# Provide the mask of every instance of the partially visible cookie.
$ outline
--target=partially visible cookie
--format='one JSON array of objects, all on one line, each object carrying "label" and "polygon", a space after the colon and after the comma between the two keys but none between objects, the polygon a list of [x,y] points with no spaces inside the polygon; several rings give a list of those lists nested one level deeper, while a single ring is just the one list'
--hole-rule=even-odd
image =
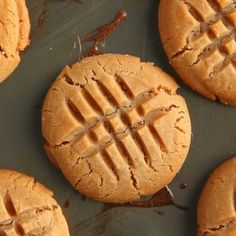
[{"label": "partially visible cookie", "polygon": [[214,171],[209,178],[204,188],[199,200],[198,207],[198,214],[197,218],[198,224],[198,235],[201,236],[205,235],[224,236],[236,236],[236,157],[235,157],[225,162]]},{"label": "partially visible cookie", "polygon": [[8,170],[0,170],[0,235],[4,236],[29,235],[42,236],[40,235],[49,236],[69,236],[69,232],[68,227],[60,207],[52,197],[53,193],[30,177],[14,171]]},{"label": "partially visible cookie", "polygon": [[59,76],[50,89],[45,100],[42,113],[42,130],[46,143],[45,147],[49,157],[62,171],[66,177],[75,188],[83,194],[91,198],[102,201],[122,203],[139,199],[142,195],[151,195],[171,182],[180,169],[187,155],[189,149],[191,133],[191,128],[188,110],[184,99],[176,93],[178,87],[171,77],[150,63],[140,62],[139,58],[122,55],[109,54],[85,58],[71,67],[66,67]]},{"label": "partially visible cookie", "polygon": [[4,81],[13,71],[16,68],[20,61],[19,51],[23,51],[30,41],[29,40],[30,24],[29,20],[28,11],[26,7],[25,0],[1,0],[0,3],[0,63],[0,82]]},{"label": "partially visible cookie", "polygon": [[198,92],[204,96],[213,100],[219,99],[224,103],[236,106],[236,40],[236,4],[235,0],[161,0],[159,10],[159,27],[162,42],[170,63],[174,68],[184,82],[194,90]]}]

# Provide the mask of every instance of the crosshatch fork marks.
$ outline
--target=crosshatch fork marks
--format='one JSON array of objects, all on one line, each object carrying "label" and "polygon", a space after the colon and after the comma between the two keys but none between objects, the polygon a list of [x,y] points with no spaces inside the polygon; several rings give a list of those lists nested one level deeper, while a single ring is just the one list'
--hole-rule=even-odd
[{"label": "crosshatch fork marks", "polygon": [[[192,41],[193,41],[201,37],[205,34],[207,35],[211,42],[211,44],[205,46],[191,66],[197,65],[200,61],[205,59],[211,55],[216,49],[226,58],[226,53],[222,49],[223,45],[236,37],[236,30],[235,28],[227,17],[227,15],[232,13],[236,11],[236,2],[234,2],[225,7],[221,9],[219,4],[214,0],[205,0],[208,4],[215,13],[215,14],[211,16],[205,21],[198,10],[187,0],[182,0],[187,7],[189,12],[194,19],[199,22],[199,26],[189,33],[186,39],[186,43],[185,47],[171,57],[173,59],[177,58],[182,55],[188,50],[192,51],[194,49],[190,45]],[[224,34],[217,38],[213,36],[210,32],[210,26],[217,22],[222,22],[225,27],[227,28],[228,32]],[[216,73],[218,73],[225,68],[225,64],[223,60],[219,65],[215,65],[216,68],[213,68],[213,71],[209,73],[211,76]],[[229,63],[232,63],[231,59],[236,57],[233,54],[230,58]]]},{"label": "crosshatch fork marks", "polygon": [[[48,230],[50,226],[50,219],[48,219],[48,225],[40,225],[39,221],[39,225],[34,228],[29,232],[25,232],[24,227],[23,229],[23,224],[36,220],[36,218],[42,214],[46,211],[50,211],[54,210],[47,207],[38,208],[34,208],[21,212],[18,214],[14,204],[11,197],[9,193],[6,193],[5,197],[3,199],[5,209],[8,215],[7,217],[6,215],[6,220],[1,221],[0,224],[0,236],[16,235],[20,236],[29,235],[41,235],[47,231],[49,231]],[[36,234],[32,234],[37,231],[38,231],[39,228],[41,233]]]},{"label": "crosshatch fork marks", "polygon": [[[197,57],[196,61],[192,64],[194,65],[198,64],[200,61],[205,59],[214,53],[217,49],[225,58],[227,55],[223,50],[222,48],[224,44],[225,44],[235,37],[236,29],[235,30],[224,36],[223,36],[220,38],[213,41],[212,44],[210,44],[204,47],[204,49],[199,54]],[[232,58],[236,56],[232,55]]]},{"label": "crosshatch fork marks", "polygon": [[199,26],[191,31],[189,37],[188,36],[186,40],[188,43],[192,40],[196,39],[200,37],[205,33],[209,32],[209,26],[219,21],[223,21],[221,22],[227,27],[230,32],[234,27],[232,27],[231,23],[226,16],[236,11],[236,2],[229,5],[222,9],[217,12],[215,10],[215,6],[214,8],[212,7],[213,11],[214,9],[215,14],[211,16],[205,21],[204,20],[199,11],[192,5],[187,0],[183,0],[184,3],[187,7],[189,12],[194,19],[198,22],[199,22]]},{"label": "crosshatch fork marks", "polygon": [[[107,158],[106,151],[106,147],[113,142],[116,142],[116,147],[122,156],[126,156],[129,160],[127,162],[131,171],[133,167],[132,163],[133,161],[128,148],[124,149],[121,145],[123,139],[129,135],[134,142],[134,146],[137,151],[141,151],[145,162],[149,168],[156,172],[156,170],[152,163],[152,158],[151,154],[147,156],[142,140],[136,138],[135,131],[147,125],[146,118],[142,113],[143,113],[142,109],[138,109],[144,104],[159,95],[151,89],[142,93],[135,97],[133,97],[132,92],[123,80],[121,76],[111,77],[111,83],[116,83],[123,93],[123,100],[128,101],[128,105],[118,106],[119,102],[115,96],[109,91],[104,83],[96,78],[91,82],[96,84],[96,89],[99,90],[103,97],[102,99],[106,99],[108,101],[115,112],[111,114],[103,114],[101,105],[98,103],[99,97],[96,101],[89,90],[84,86],[82,89],[80,86],[80,91],[84,98],[97,115],[96,120],[94,121],[92,126],[84,122],[85,118],[82,119],[82,115],[76,108],[76,113],[73,105],[72,107],[69,102],[69,108],[74,116],[78,115],[77,120],[84,123],[85,128],[80,133],[76,135],[72,141],[74,143],[82,137],[90,133],[98,124],[102,124],[105,129],[105,132],[113,139],[104,143],[98,142],[94,139],[90,140],[92,144],[97,146],[97,149],[92,148],[92,152],[87,152],[86,156],[80,158],[88,158],[98,152],[100,152],[105,160],[105,162],[116,178],[119,179],[117,168],[113,162],[111,162],[111,157]],[[135,127],[130,124],[126,118],[128,113],[132,111],[135,111],[137,115],[137,119],[141,121]],[[164,115],[168,115],[168,113],[171,109],[177,107],[172,104],[171,107],[164,107],[164,112],[161,106],[159,112],[164,114],[152,118],[149,122],[150,124]],[[111,119],[117,117],[120,123],[125,127],[124,132],[121,133],[116,130],[116,125],[112,128]],[[153,137],[159,147],[163,152],[163,145],[160,141],[159,137]],[[155,132],[150,132],[151,137],[155,135]],[[170,96],[170,95],[165,92],[166,96]]]}]

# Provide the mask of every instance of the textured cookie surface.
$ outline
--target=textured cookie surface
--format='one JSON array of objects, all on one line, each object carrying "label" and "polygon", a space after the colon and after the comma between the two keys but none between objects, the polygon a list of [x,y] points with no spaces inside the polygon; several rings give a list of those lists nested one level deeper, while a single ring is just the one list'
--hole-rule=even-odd
[{"label": "textured cookie surface", "polygon": [[25,4],[25,0],[1,0],[0,3],[0,83],[4,80],[10,75],[20,62],[19,51],[22,51],[29,43],[29,38],[30,24],[29,20],[28,11]]},{"label": "textured cookie surface", "polygon": [[236,40],[236,4],[235,0],[161,0],[159,10],[159,28],[163,45],[170,62],[185,83],[201,94],[213,100],[219,99],[224,103],[236,106]]},{"label": "textured cookie surface", "polygon": [[45,146],[50,158],[63,172],[72,185],[83,194],[94,199],[111,202],[125,202],[138,199],[142,195],[149,195],[161,189],[172,180],[184,162],[189,148],[191,131],[188,111],[184,99],[176,94],[177,85],[171,78],[159,69],[148,63],[141,63],[139,59],[135,57],[110,54],[87,58],[71,67],[66,67],[52,86],[48,93],[43,107],[42,120],[43,135],[47,142]]},{"label": "textured cookie surface", "polygon": [[52,197],[52,192],[47,189],[32,178],[11,170],[0,170],[0,236],[5,236],[69,236],[68,227],[60,207]]},{"label": "textured cookie surface", "polygon": [[204,188],[199,201],[198,208],[198,226],[199,224],[198,233],[199,236],[207,235],[226,236],[236,236],[236,156],[224,163],[213,172],[209,178]]}]

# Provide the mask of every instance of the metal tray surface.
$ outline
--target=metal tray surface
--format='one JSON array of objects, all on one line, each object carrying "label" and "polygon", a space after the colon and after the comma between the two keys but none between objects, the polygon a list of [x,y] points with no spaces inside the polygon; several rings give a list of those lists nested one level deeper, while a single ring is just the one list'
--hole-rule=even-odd
[{"label": "metal tray surface", "polygon": [[[106,43],[105,52],[138,55],[142,60],[153,62],[174,77],[178,78],[169,64],[162,47],[157,29],[156,17],[159,1],[155,0],[83,0],[81,5],[72,0],[57,0],[53,1],[35,0],[27,0],[32,25],[31,36],[31,46],[22,54],[22,62],[18,68],[7,81],[0,85],[0,148],[1,152],[0,167],[14,169],[35,177],[39,181],[54,191],[55,197],[61,206],[68,222],[72,236],[80,235],[85,236],[101,235],[108,236],[188,236],[195,235],[196,229],[196,208],[199,195],[209,173],[222,162],[236,154],[236,109],[206,99],[193,92],[178,81],[181,86],[179,93],[184,96],[188,104],[192,122],[192,143],[188,157],[182,169],[170,186],[178,202],[183,205],[188,206],[189,210],[185,212],[172,207],[140,209],[136,208],[115,208],[97,216],[104,204],[84,198],[71,187],[60,172],[48,160],[42,146],[43,142],[41,134],[41,107],[45,95],[49,87],[65,64],[72,64],[78,60],[79,56],[78,42],[77,37],[82,38],[97,26],[111,21],[120,9],[126,9],[128,17]],[[42,26],[38,25],[40,13],[47,15]],[[182,183],[187,183],[187,188],[183,190],[178,186]],[[158,214],[159,210],[164,211],[163,215]]]}]

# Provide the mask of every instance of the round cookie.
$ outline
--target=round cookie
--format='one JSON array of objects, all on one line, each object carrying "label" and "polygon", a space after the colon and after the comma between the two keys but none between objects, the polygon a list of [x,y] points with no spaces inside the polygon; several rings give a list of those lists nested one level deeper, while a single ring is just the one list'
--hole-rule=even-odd
[{"label": "round cookie", "polygon": [[122,203],[139,199],[142,195],[150,195],[169,184],[181,167],[189,150],[191,131],[190,119],[185,101],[182,97],[176,94],[177,86],[173,79],[158,68],[149,63],[140,62],[139,58],[122,55],[109,54],[85,58],[71,67],[66,66],[50,89],[45,100],[42,112],[42,127],[43,135],[46,140],[45,148],[52,162],[58,166],[75,189],[89,197],[101,201]]},{"label": "round cookie", "polygon": [[236,2],[233,0],[161,0],[159,8],[159,28],[162,42],[170,63],[174,68],[184,82],[194,90],[206,97],[213,100],[219,99],[223,103],[236,106],[236,43],[235,39],[236,33]]},{"label": "round cookie", "polygon": [[30,41],[29,40],[30,24],[29,20],[28,11],[26,7],[25,0],[1,0],[0,3],[0,63],[0,82],[4,81],[14,70],[16,68],[20,61],[19,51],[23,51]]},{"label": "round cookie", "polygon": [[199,200],[198,209],[198,214],[197,218],[198,222],[198,235],[201,236],[205,235],[224,236],[236,236],[236,157],[235,157],[225,162],[214,171],[209,178],[204,188]]},{"label": "round cookie", "polygon": [[21,235],[41,235],[50,236],[54,235],[61,236],[69,236],[69,232],[68,227],[60,207],[52,197],[53,193],[30,177],[14,171],[8,170],[0,170],[0,235],[10,236]]}]

